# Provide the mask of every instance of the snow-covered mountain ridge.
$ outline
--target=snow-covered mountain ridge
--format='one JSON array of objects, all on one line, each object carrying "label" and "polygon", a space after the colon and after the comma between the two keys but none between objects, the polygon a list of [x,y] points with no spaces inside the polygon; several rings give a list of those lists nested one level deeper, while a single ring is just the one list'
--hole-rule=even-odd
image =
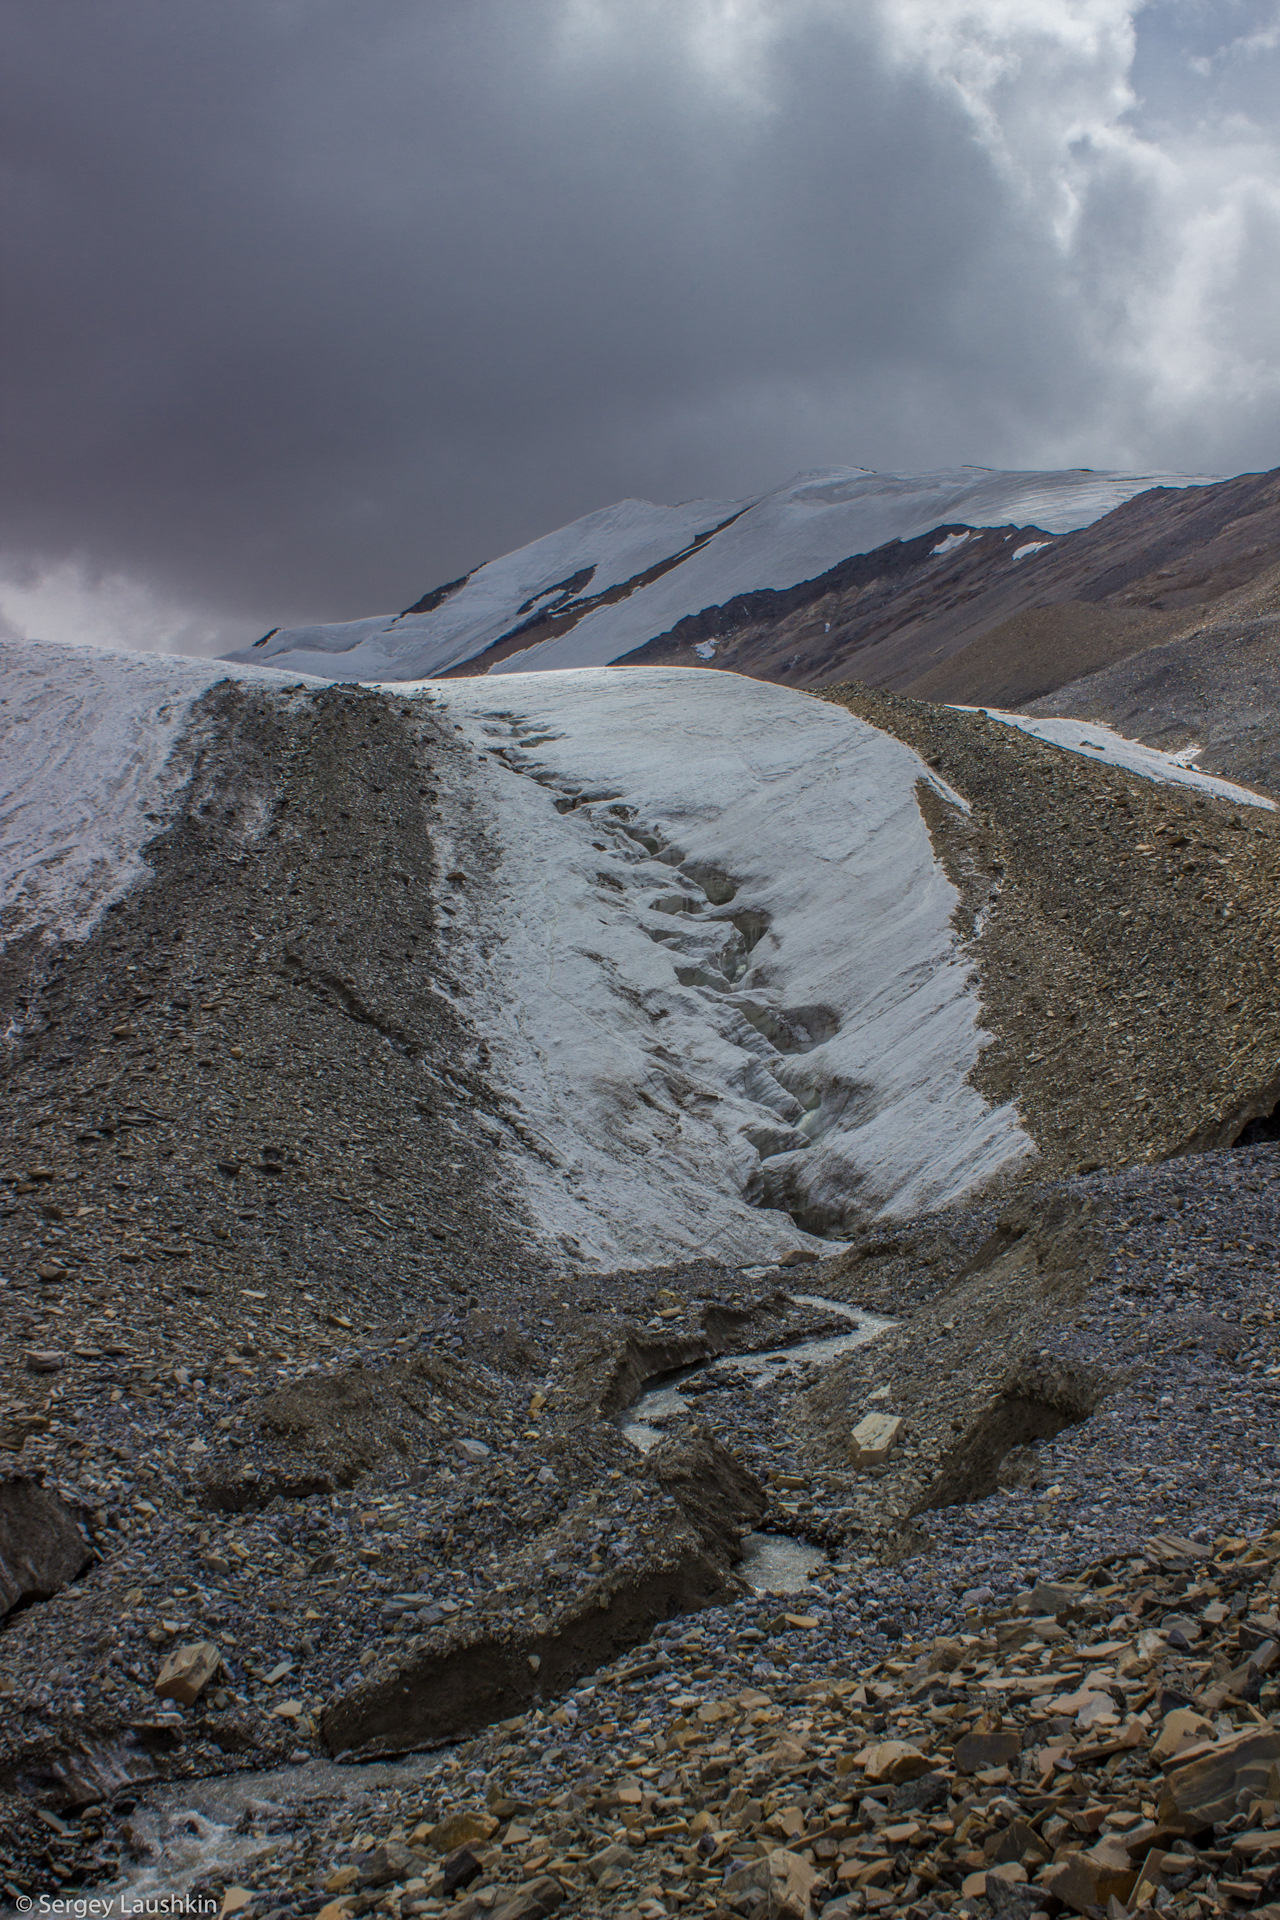
[{"label": "snow-covered mountain ridge", "polygon": [[1205,477],[1068,471],[1004,472],[967,467],[921,475],[881,474],[851,467],[803,474],[772,493],[735,501],[696,501],[672,508],[629,499],[591,514],[428,594],[403,614],[276,631],[233,659],[280,663],[324,678],[393,680],[431,677],[459,667],[475,673],[605,665],[646,645],[692,616],[756,591],[784,589],[820,577],[847,558],[938,532],[939,559],[953,551],[966,528],[1011,528],[1002,565],[1022,565],[1041,537],[1084,528],[1151,487],[1180,488],[1210,484]]}]

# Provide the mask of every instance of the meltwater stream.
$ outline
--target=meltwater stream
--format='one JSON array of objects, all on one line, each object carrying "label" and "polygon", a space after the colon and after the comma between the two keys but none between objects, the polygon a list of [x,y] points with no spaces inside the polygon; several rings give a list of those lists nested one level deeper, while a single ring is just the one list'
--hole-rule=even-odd
[{"label": "meltwater stream", "polygon": [[794,1377],[808,1369],[829,1364],[848,1350],[872,1340],[894,1322],[821,1296],[795,1293],[789,1297],[794,1304],[821,1309],[850,1322],[849,1332],[801,1340],[793,1344],[758,1352],[728,1354],[688,1366],[641,1393],[625,1413],[620,1424],[623,1435],[641,1452],[647,1452],[661,1440],[666,1422],[693,1412],[680,1387],[695,1376],[719,1371],[751,1376],[755,1391],[765,1391],[789,1375]]},{"label": "meltwater stream", "polygon": [[[304,1763],[260,1772],[160,1784],[143,1792],[131,1825],[139,1859],[114,1886],[103,1888],[98,1920],[129,1920],[147,1912],[147,1902],[171,1901],[211,1874],[253,1885],[257,1863],[274,1851],[273,1827],[312,1806],[316,1814],[342,1804],[353,1817],[383,1789],[410,1785],[432,1772],[442,1755],[438,1751],[343,1766],[318,1756]],[[796,1382],[895,1323],[819,1295],[794,1294],[791,1301],[847,1320],[848,1332],[799,1340],[792,1345],[699,1363],[643,1392],[621,1418],[621,1431],[643,1453],[661,1438],[660,1425],[692,1411],[679,1388],[696,1374],[720,1369],[750,1379],[752,1390],[764,1391],[789,1378]],[[827,1556],[806,1542],[783,1534],[746,1534],[738,1573],[759,1593],[790,1593],[804,1590]]]},{"label": "meltwater stream", "polygon": [[[696,1364],[667,1377],[640,1394],[620,1420],[621,1433],[641,1452],[647,1452],[662,1439],[665,1425],[694,1411],[681,1390],[694,1376],[720,1372],[750,1379],[753,1391],[767,1391],[788,1378],[796,1383],[857,1345],[864,1344],[895,1323],[820,1295],[790,1294],[793,1303],[827,1311],[850,1322],[849,1332],[800,1340],[794,1344],[747,1354],[730,1354]],[[743,1537],[744,1553],[736,1571],[756,1592],[799,1592],[809,1585],[811,1576],[826,1563],[826,1554],[802,1540],[782,1534],[752,1532]]]}]

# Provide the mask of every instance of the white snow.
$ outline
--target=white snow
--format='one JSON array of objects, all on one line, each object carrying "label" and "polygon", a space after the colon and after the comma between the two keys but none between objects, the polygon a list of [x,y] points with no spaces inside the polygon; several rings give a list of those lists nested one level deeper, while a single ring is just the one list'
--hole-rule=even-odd
[{"label": "white snow", "polygon": [[1172,755],[1122,736],[1107,724],[1047,716],[1030,716],[987,707],[961,707],[960,711],[981,711],[989,717],[1019,729],[1059,748],[1132,771],[1153,781],[1190,786],[1221,799],[1274,811],[1276,802],[1257,793],[1196,769],[1190,761],[1203,750],[1192,746]]},{"label": "white snow", "polygon": [[[773,1258],[815,1229],[947,1200],[1032,1150],[1011,1107],[989,1108],[966,1080],[982,1045],[972,964],[950,926],[956,895],[935,861],[914,793],[922,777],[962,806],[908,748],[830,704],[761,681],[672,669],[610,669],[438,683],[421,688],[459,723],[476,753],[438,762],[444,858],[452,822],[480,818],[497,863],[464,892],[477,920],[453,936],[472,948],[466,1012],[489,1043],[508,1118],[489,1120],[551,1246],[593,1264],[646,1263],[708,1253],[732,1260]],[[227,676],[297,688],[297,676],[186,659],[27,642],[4,647],[3,749],[7,791],[0,809],[0,932],[83,939],[111,901],[146,875],[145,846],[170,817],[193,760],[180,746],[200,695]]]},{"label": "white snow", "polygon": [[4,695],[0,700],[0,936],[6,943],[34,930],[61,939],[83,940],[109,905],[146,873],[142,848],[162,827],[186,777],[173,754],[197,700],[212,686],[233,677],[296,686],[298,674],[234,669],[216,661],[29,641],[0,643]]},{"label": "white snow", "polygon": [[426,687],[486,756],[466,785],[502,851],[474,931],[489,964],[453,968],[473,983],[467,1013],[488,1037],[492,1063],[538,1152],[507,1142],[545,1232],[575,1242],[583,1257],[606,1265],[713,1254],[730,1260],[766,1257],[802,1240],[788,1211],[818,1228],[946,1201],[1032,1150],[1010,1106],[991,1109],[966,1081],[982,1046],[972,965],[950,923],[957,896],[935,860],[914,792],[919,779],[936,780],[912,750],[838,708],[797,692],[730,674],[634,667],[445,682]]},{"label": "white snow", "polygon": [[1015,564],[1027,558],[1044,549],[1052,543],[1046,542],[1030,542],[1016,548],[1011,556],[1011,563]]},{"label": "white snow", "polygon": [[[680,669],[609,668],[427,683],[416,689],[458,722],[475,753],[439,761],[441,858],[449,859],[450,822],[479,821],[495,864],[461,892],[474,921],[454,920],[467,1014],[488,1042],[507,1117],[489,1121],[550,1246],[601,1267],[713,1255],[729,1260],[770,1259],[815,1231],[949,1201],[1033,1151],[1011,1106],[990,1108],[968,1082],[983,1044],[973,963],[951,926],[957,895],[936,862],[915,796],[919,780],[964,806],[908,747],[825,701],[750,678]],[[228,674],[219,663],[24,642],[2,648],[5,793],[0,809],[0,933],[84,938],[110,901],[145,875],[145,845],[168,818],[191,763],[177,748],[200,695]],[[984,710],[1057,746],[1248,806],[1274,803],[1195,769],[1095,723]],[[297,676],[241,668],[233,675],[288,689]]]},{"label": "white snow", "polygon": [[[419,677],[444,670],[478,652],[539,611],[554,611],[580,597],[600,594],[685,551],[698,536],[717,526],[749,502],[693,500],[674,507],[624,499],[476,569],[431,613],[379,616],[340,624],[281,630],[263,645],[229,656],[243,662],[262,662],[286,654],[293,659],[311,658],[309,670],[325,678],[357,679]],[[562,584],[589,568],[593,577],[573,591]],[[340,675],[324,655],[343,655]]]},{"label": "white snow", "polygon": [[942,541],[931,549],[931,557],[945,556],[963,546],[972,536],[971,532],[965,531],[950,534],[944,537]]},{"label": "white snow", "polygon": [[[675,626],[681,619],[755,589],[782,588],[816,577],[851,555],[921,536],[942,525],[1035,527],[1056,534],[1087,525],[1148,487],[1208,484],[1207,477],[1092,472],[1003,472],[971,467],[921,475],[884,474],[842,467],[800,475],[783,488],[751,500],[690,502],[676,508],[623,500],[481,568],[431,613],[281,631],[263,647],[230,656],[245,661],[285,658],[299,669],[328,679],[396,679],[425,677],[471,659],[541,607],[599,594],[683,553],[684,557],[657,578],[585,613],[568,632],[530,644],[493,665],[496,674],[607,664]],[[571,595],[551,596],[551,587],[590,567],[594,577]],[[694,551],[688,551],[697,536],[721,528]],[[945,551],[962,536],[950,535],[934,551]]]}]

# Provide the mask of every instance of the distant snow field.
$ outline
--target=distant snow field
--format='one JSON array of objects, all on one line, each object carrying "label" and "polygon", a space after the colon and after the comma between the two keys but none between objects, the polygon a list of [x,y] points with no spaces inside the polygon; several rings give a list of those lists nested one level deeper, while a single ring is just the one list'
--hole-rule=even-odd
[{"label": "distant snow field", "polygon": [[1021,714],[990,707],[961,707],[959,711],[977,711],[1064,750],[1117,766],[1160,783],[1185,785],[1241,805],[1274,811],[1276,803],[1263,795],[1198,770],[1192,763],[1200,748],[1188,748],[1172,755],[1122,736],[1106,724],[1057,717]]},{"label": "distant snow field", "polygon": [[[282,659],[312,675],[350,679],[411,679],[436,675],[467,661],[496,674],[608,664],[674,627],[682,619],[759,589],[782,589],[817,577],[848,557],[945,527],[1017,526],[1061,534],[1088,525],[1149,487],[1205,485],[1207,477],[1112,473],[1087,470],[1010,472],[968,467],[918,475],[888,474],[840,466],[800,475],[769,494],[738,500],[694,501],[670,508],[639,500],[619,501],[481,567],[427,597],[435,603],[423,611],[278,631],[263,643],[230,657],[245,662]],[[557,633],[527,627],[541,613],[554,614],[568,628]],[[963,544],[967,534],[953,531],[932,550],[943,556]],[[486,664],[483,651],[501,639],[516,649]],[[1018,547],[1014,560],[1038,550],[1035,542]]]}]

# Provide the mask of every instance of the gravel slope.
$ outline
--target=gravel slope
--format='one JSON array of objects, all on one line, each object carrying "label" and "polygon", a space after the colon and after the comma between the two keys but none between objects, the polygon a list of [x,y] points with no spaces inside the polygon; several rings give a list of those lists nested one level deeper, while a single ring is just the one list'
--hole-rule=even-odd
[{"label": "gravel slope", "polygon": [[[191,780],[172,826],[146,850],[152,872],[80,947],[9,949],[4,1008],[18,1038],[6,1071],[0,1561],[9,1502],[47,1501],[27,1536],[96,1555],[56,1598],[18,1606],[4,1628],[0,1712],[0,1859],[10,1897],[61,1872],[68,1887],[169,1870],[257,1891],[253,1912],[309,1915],[346,1892],[346,1910],[434,1916],[462,1907],[410,1861],[325,1889],[342,1865],[491,1796],[528,1827],[461,1897],[508,1891],[585,1912],[753,1911],[717,1842],[716,1872],[668,1874],[661,1818],[612,1882],[585,1868],[623,1820],[567,1831],[565,1793],[647,1767],[671,1817],[724,1816],[728,1770],[677,1782],[664,1745],[683,1699],[759,1689],[791,1710],[802,1697],[1051,1575],[1139,1551],[1153,1531],[1246,1533],[1274,1520],[1280,1147],[1225,1145],[1276,1100],[1275,829],[1270,820],[1094,765],[982,719],[853,689],[840,697],[918,750],[973,808],[968,816],[923,784],[919,802],[954,882],[992,1042],[974,1069],[979,1092],[1016,1101],[1041,1155],[1014,1180],[948,1210],[869,1226],[821,1268],[670,1267],[585,1275],[545,1251],[495,1155],[486,1044],[459,1013],[454,967],[475,945],[465,880],[493,859],[483,816],[438,800],[466,789],[466,746],[438,711],[382,693],[335,687],[308,699],[230,686],[207,695],[191,738]],[[799,1366],[767,1392],[712,1358],[795,1341],[827,1324],[797,1293],[862,1307],[898,1323],[823,1375]],[[751,1593],[741,1577],[748,1531],[793,1535],[826,1555],[804,1594]],[[689,1366],[692,1410],[643,1461],[621,1436],[618,1417],[646,1381]],[[208,1642],[221,1664],[191,1706],[155,1694],[166,1656]],[[870,1410],[904,1422],[883,1463],[858,1460],[850,1434]],[[922,1912],[956,1910],[960,1888],[946,1877],[911,1892]],[[762,1801],[743,1829],[754,1849],[776,1839]],[[373,1754],[438,1748],[394,1771]],[[273,1844],[252,1870],[254,1829]]]},{"label": "gravel slope", "polygon": [[1165,786],[1042,744],[981,715],[932,706],[851,685],[825,694],[905,739],[972,805],[966,816],[922,787],[919,801],[965,906],[957,919],[980,971],[984,1024],[994,1036],[975,1073],[975,1084],[993,1101],[1012,1097],[1048,1168],[1156,1160],[1191,1147],[1226,1144],[1256,1115],[1269,1114],[1280,1096],[1280,1014],[1275,995],[1280,907],[1280,834],[1275,815]]}]

